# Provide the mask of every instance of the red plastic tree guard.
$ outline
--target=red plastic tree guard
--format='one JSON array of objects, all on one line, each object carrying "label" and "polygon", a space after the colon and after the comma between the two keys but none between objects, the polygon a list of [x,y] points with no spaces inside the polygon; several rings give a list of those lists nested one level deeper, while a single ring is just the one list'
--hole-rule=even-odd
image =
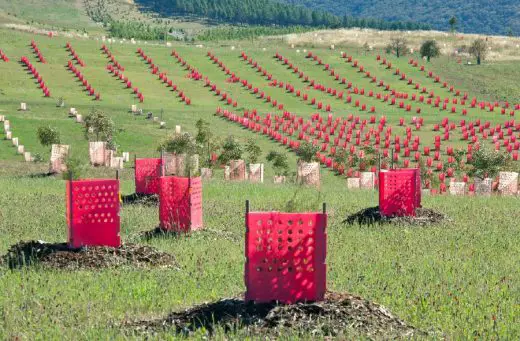
[{"label": "red plastic tree guard", "polygon": [[326,288],[326,235],[327,213],[290,213],[268,212],[252,212],[246,214],[246,248],[245,281],[247,289],[246,296],[246,301],[265,302],[278,301],[284,303],[292,303],[300,301],[318,301],[323,299]]},{"label": "red plastic tree guard", "polygon": [[148,158],[144,159],[135,159],[135,181],[136,193],[141,194],[159,194],[159,178],[161,174],[161,170],[162,164],[161,158]]},{"label": "red plastic tree guard", "polygon": [[119,180],[80,180],[67,182],[67,206],[68,242],[70,247],[77,248],[85,246],[97,246],[120,247],[121,243],[120,234],[120,222],[119,211],[120,207],[119,196]]},{"label": "red plastic tree guard", "polygon": [[202,196],[202,182],[200,177],[192,178],[169,176],[167,177],[161,177],[159,181],[159,212],[161,228],[165,230],[172,230],[180,232],[187,232],[201,229],[203,225]]},{"label": "red plastic tree guard", "polygon": [[419,169],[397,169],[399,170],[381,171],[379,174],[379,207],[380,213],[384,216],[415,216],[417,208],[421,206],[421,182]]}]

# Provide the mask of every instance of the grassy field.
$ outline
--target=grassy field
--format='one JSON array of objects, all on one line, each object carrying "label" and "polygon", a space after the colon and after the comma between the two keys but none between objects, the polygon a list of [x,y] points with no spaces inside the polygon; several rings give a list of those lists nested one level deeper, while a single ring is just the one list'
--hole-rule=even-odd
[{"label": "grassy field", "polygon": [[13,1],[8,1],[2,0],[0,3],[0,10],[8,15],[11,19],[6,21],[22,20],[25,24],[40,24],[49,27],[71,29],[92,29],[96,26],[82,10],[82,1],[76,0],[71,1],[63,0],[51,0],[43,2],[37,0],[21,1],[17,0]]},{"label": "grassy field", "polygon": [[452,62],[447,62],[445,58],[433,61],[433,66],[438,73],[443,75],[451,83],[466,87],[471,93],[491,100],[509,101],[513,103],[520,103],[520,90],[517,80],[520,76],[519,69],[515,66],[519,63],[515,61],[493,62],[487,62],[480,66],[459,64]]},{"label": "grassy field", "polygon": [[[330,217],[328,231],[328,286],[330,290],[354,293],[383,304],[402,319],[419,328],[450,339],[519,339],[520,333],[519,280],[518,257],[520,240],[518,198],[425,197],[422,205],[444,213],[451,219],[438,225],[422,228],[407,226],[348,226],[341,223],[347,216],[364,208],[377,206],[377,193],[369,191],[346,191],[345,179],[322,168],[323,182],[321,190],[303,189],[291,184],[276,186],[271,184],[272,169],[266,166],[266,185],[224,183],[220,170],[215,179],[203,185],[205,230],[187,237],[144,240],[139,235],[158,226],[158,208],[135,205],[123,206],[121,232],[124,241],[150,245],[175,255],[181,270],[123,268],[74,272],[34,268],[13,271],[0,267],[1,312],[0,339],[73,339],[144,338],[120,328],[121,323],[128,320],[161,316],[206,301],[237,295],[243,292],[244,236],[244,201],[249,198],[254,210],[284,210],[288,201],[296,194],[297,207],[302,210],[319,210],[323,201],[328,203]],[[170,56],[171,48],[146,44],[140,45],[192,100],[192,106],[186,106],[152,74],[136,54],[137,45],[115,43],[108,47],[126,69],[125,73],[144,94],[143,110],[159,116],[162,110],[168,129],[159,129],[158,125],[129,113],[131,104],[138,104],[133,94],[104,70],[108,60],[100,53],[101,41],[76,39],[69,41],[86,64],[82,71],[95,88],[101,91],[102,102],[92,101],[65,66],[69,58],[65,48],[66,40],[0,30],[0,47],[12,60],[8,63],[0,62],[0,115],[8,116],[14,133],[29,151],[41,153],[48,160],[50,150],[38,144],[35,131],[41,125],[52,125],[60,130],[63,142],[71,145],[73,155],[87,162],[87,145],[81,126],[67,117],[68,107],[75,107],[84,116],[93,108],[100,108],[110,115],[119,129],[116,140],[120,150],[143,156],[157,155],[157,146],[178,124],[193,134],[198,118],[206,119],[219,137],[234,135],[242,141],[254,137],[265,153],[270,150],[285,150],[272,141],[214,116],[215,108],[225,105],[201,83],[186,78],[187,72]],[[272,57],[278,51],[327,87],[341,87],[324,69],[288,47],[265,45],[259,41],[255,43],[236,42],[199,48],[192,45],[173,45],[186,60],[239,102],[235,111],[257,108],[261,114],[282,113],[236,84],[227,82],[228,76],[209,61],[205,51],[211,50],[239,77],[245,78],[285,105],[286,110],[307,118],[314,112],[328,115],[283,90],[269,86],[267,80],[238,58],[241,50],[245,51],[277,78],[309,93],[309,97],[332,105],[334,116],[344,117],[351,113],[367,119],[371,114],[310,87]],[[66,241],[65,184],[61,179],[34,176],[46,171],[46,164],[25,164],[0,131],[0,255],[18,241],[40,239],[50,242]],[[339,58],[339,51],[316,49],[316,53],[345,77],[366,90],[382,91]],[[371,72],[400,91],[413,92],[412,88],[378,64],[374,54],[365,55],[353,48],[346,50]],[[463,117],[460,113],[448,114],[425,104],[414,103],[414,107],[421,107],[426,128],[416,133],[429,146],[433,141],[432,125],[446,116],[457,123]],[[397,134],[404,133],[397,125],[398,118],[415,116],[370,97],[352,96],[378,108],[375,116],[385,115]],[[407,60],[391,58],[394,65],[443,98],[451,94],[407,64]],[[16,61],[23,55],[28,56],[50,88],[53,98],[44,98],[37,85]],[[445,72],[463,91],[476,89],[471,79],[454,74],[460,66],[449,64]],[[488,113],[470,109],[466,120],[479,118],[501,124],[506,118],[497,113]],[[128,165],[122,173],[122,194],[134,193],[133,170]],[[48,64],[38,63],[28,47],[32,38],[36,40]],[[483,83],[483,91],[491,96],[505,86],[498,81]],[[113,177],[114,171],[89,168],[84,177]],[[56,108],[56,98],[65,97],[66,108]],[[172,330],[153,337],[158,339],[173,338]],[[22,100],[31,108],[26,112],[17,111]],[[500,72],[513,69],[513,64],[500,64]],[[512,103],[516,94],[504,92]],[[295,165],[296,157],[289,152],[291,165]],[[440,70],[442,65],[440,60],[431,67]],[[452,145],[464,145],[455,137]]]},{"label": "grassy field", "polygon": [[[299,191],[297,198],[302,208],[318,210],[321,202],[327,202],[330,209],[328,268],[328,286],[330,290],[351,292],[383,304],[404,320],[424,330],[433,331],[454,339],[477,339],[517,338],[520,334],[517,283],[520,279],[517,263],[519,233],[516,222],[520,219],[517,200],[471,198],[429,197],[424,200],[424,206],[434,208],[448,215],[451,221],[429,228],[345,226],[341,220],[362,208],[374,206],[377,202],[375,192],[349,192],[329,180],[320,193],[312,190]],[[240,294],[243,290],[244,201],[249,198],[255,210],[282,209],[298,188],[289,185],[280,187],[269,185],[227,184],[217,180],[204,185],[204,208],[205,230],[188,237],[144,240],[139,238],[139,232],[151,230],[158,225],[158,209],[141,206],[124,206],[122,212],[122,237],[125,242],[143,243],[174,254],[180,265],[180,270],[140,269],[124,268],[115,270],[81,271],[73,272],[35,268],[17,271],[2,270],[0,285],[3,294],[0,299],[3,315],[0,330],[1,338],[35,339],[39,338],[94,339],[121,336],[126,332],[118,326],[123,320],[156,317],[199,303]],[[1,178],[0,204],[2,208],[0,253],[5,252],[9,246],[21,240],[41,239],[52,242],[65,241],[64,182],[50,178],[36,179],[21,175]],[[125,194],[133,193],[133,180],[125,175],[122,188]],[[156,336],[162,338],[173,335],[167,332]]]}]

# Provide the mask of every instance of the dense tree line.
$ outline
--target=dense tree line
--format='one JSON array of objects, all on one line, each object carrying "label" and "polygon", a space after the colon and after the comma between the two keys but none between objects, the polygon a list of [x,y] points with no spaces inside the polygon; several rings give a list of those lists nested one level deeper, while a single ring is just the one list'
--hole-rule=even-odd
[{"label": "dense tree line", "polygon": [[379,19],[355,18],[351,16],[339,16],[329,12],[320,10],[313,10],[300,6],[285,4],[272,0],[136,0],[140,5],[150,10],[166,16],[187,16],[208,18],[220,22],[236,24],[267,25],[290,26],[294,25],[335,28],[344,27],[362,27],[380,29],[404,29],[408,30],[429,29],[429,25],[410,22],[389,22]]},{"label": "dense tree line", "polygon": [[206,30],[197,36],[197,40],[204,41],[234,40],[251,40],[261,36],[282,35],[292,33],[302,33],[313,29],[307,26],[274,27],[266,26],[230,26],[228,27],[218,27]]},{"label": "dense tree line", "polygon": [[164,26],[156,26],[141,22],[129,21],[112,21],[106,24],[108,24],[109,31],[112,37],[115,37],[129,39],[133,38],[141,40],[164,40],[167,36],[168,32],[168,28]]},{"label": "dense tree line", "polygon": [[[334,14],[345,13],[357,17],[372,17],[392,21],[401,21],[412,20],[430,24],[434,29],[445,30],[455,29],[462,32],[491,34],[520,35],[520,6],[518,0],[452,0],[448,1],[442,0],[350,0],[346,1],[330,0],[278,0],[287,4],[302,5],[310,9],[327,11]],[[450,19],[456,18],[455,26],[450,25]]]}]

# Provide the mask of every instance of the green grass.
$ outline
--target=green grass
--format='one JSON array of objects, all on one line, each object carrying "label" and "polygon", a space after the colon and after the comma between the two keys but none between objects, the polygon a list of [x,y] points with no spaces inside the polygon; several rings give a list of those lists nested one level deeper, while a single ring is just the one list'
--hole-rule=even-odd
[{"label": "green grass", "polygon": [[[449,339],[519,339],[520,333],[519,280],[518,260],[520,235],[518,228],[518,199],[426,197],[423,205],[447,214],[451,221],[429,228],[344,226],[341,221],[348,215],[377,204],[377,192],[347,191],[344,179],[322,168],[323,184],[321,192],[310,189],[298,191],[298,208],[318,211],[322,202],[328,202],[330,217],[328,232],[328,285],[331,290],[351,292],[383,304],[404,320],[422,329],[444,333]],[[200,303],[243,293],[244,235],[244,201],[250,199],[254,210],[283,210],[298,188],[292,185],[276,186],[270,184],[272,170],[266,166],[266,185],[224,183],[220,170],[216,179],[204,185],[204,217],[206,230],[188,237],[141,240],[138,233],[158,226],[157,208],[125,206],[122,211],[122,235],[124,241],[148,244],[175,255],[181,267],[180,271],[154,269],[140,270],[129,268],[106,270],[69,272],[35,268],[13,271],[0,268],[0,316],[0,339],[93,339],[124,338],[120,323],[128,319],[156,317]],[[152,75],[135,53],[138,46],[117,43],[109,47],[119,62],[127,69],[125,73],[145,95],[144,112],[152,111],[157,117],[163,108],[168,129],[162,130],[155,124],[128,112],[136,98],[104,70],[107,60],[100,52],[101,41],[72,39],[73,46],[87,65],[83,70],[86,77],[102,94],[102,102],[92,102],[65,67],[68,59],[63,38],[48,38],[0,29],[0,46],[13,61],[0,64],[0,115],[8,116],[14,133],[29,151],[42,153],[47,160],[50,151],[37,143],[36,130],[39,125],[52,125],[60,130],[63,142],[71,145],[73,155],[87,161],[87,145],[81,126],[67,117],[68,107],[74,107],[85,116],[93,106],[106,111],[121,130],[115,138],[121,149],[143,156],[157,155],[156,149],[160,142],[178,124],[193,133],[198,118],[206,119],[217,136],[235,135],[242,141],[254,137],[266,155],[269,150],[284,150],[273,142],[214,116],[215,109],[223,104],[201,83],[184,78],[187,73],[169,55],[172,49],[159,46],[140,45],[194,102],[186,107]],[[46,164],[24,164],[1,132],[0,137],[0,254],[19,241],[37,239],[53,242],[66,240],[65,204],[65,183],[59,179],[30,177],[46,170]],[[299,89],[307,86],[272,57],[277,50],[288,57],[308,74],[327,86],[340,87],[327,73],[293,50],[279,46],[264,46],[261,41],[254,43],[236,42],[237,49],[233,52],[229,46],[210,45],[206,48],[178,44],[173,47],[193,65],[239,102],[238,112],[245,108],[257,108],[262,115],[268,112],[280,113],[236,84],[226,83],[227,76],[205,57],[209,48],[231,69],[286,105],[287,110],[308,118],[316,109],[282,90],[268,86],[268,82],[237,57],[242,48],[280,80],[289,81]],[[317,48],[316,53],[350,80],[368,90],[380,91],[339,58],[339,53]],[[361,55],[353,48],[351,52],[370,71],[399,89],[412,92],[408,86],[377,64],[374,55]],[[463,115],[440,113],[427,105],[421,105],[427,127],[416,133],[429,145],[433,140],[431,125],[446,116],[458,123]],[[47,82],[54,98],[45,98],[17,61],[23,55],[28,56]],[[345,117],[349,112],[367,118],[371,115],[316,90],[308,89],[309,95],[333,106],[335,116]],[[376,116],[385,115],[395,128],[399,117],[410,119],[411,114],[363,96],[362,101],[379,108]],[[407,59],[393,60],[394,64],[443,97],[448,95],[447,91],[407,65]],[[133,168],[122,171],[122,194],[133,194]],[[501,115],[470,110],[467,119],[481,118],[496,123],[505,121]],[[34,37],[49,64],[38,64],[27,46]],[[87,170],[85,177],[114,176],[113,170]],[[472,90],[471,78],[457,76],[462,89]],[[498,81],[483,84],[489,93],[501,87]],[[66,108],[56,108],[56,97],[65,97]],[[513,72],[514,65],[503,63],[499,72]],[[29,103],[30,112],[17,111],[21,101]],[[160,334],[157,338],[168,338],[173,334]],[[295,164],[295,156],[290,152],[291,165]],[[458,68],[450,63],[447,68]]]},{"label": "green grass", "polygon": [[82,10],[82,1],[76,0],[50,0],[46,1],[32,0],[25,1],[19,0],[2,0],[0,3],[0,8],[3,12],[7,13],[12,17],[19,19],[28,24],[40,24],[49,27],[72,29],[91,29],[95,28],[95,24],[90,19]]},{"label": "green grass", "polygon": [[[423,205],[445,212],[452,221],[430,228],[345,226],[341,222],[347,215],[376,204],[376,192],[348,192],[331,181],[326,183],[320,194],[310,189],[299,192],[298,199],[306,209],[318,210],[322,201],[327,202],[330,212],[328,232],[328,285],[330,290],[351,292],[383,304],[400,317],[419,328],[443,333],[452,339],[483,338],[503,338],[516,339],[520,334],[517,283],[520,279],[517,263],[519,232],[516,223],[518,219],[518,200],[471,198],[427,197]],[[176,255],[181,271],[155,269],[147,270],[124,269],[68,272],[35,268],[18,271],[4,271],[0,279],[0,288],[3,294],[0,300],[4,315],[0,328],[0,337],[88,339],[114,337],[123,333],[118,324],[127,319],[156,317],[199,303],[239,294],[243,291],[244,200],[249,199],[254,210],[283,209],[297,188],[290,185],[279,187],[267,185],[229,184],[216,180],[204,185],[204,217],[206,230],[188,237],[145,240],[140,240],[137,233],[153,229],[158,223],[157,208],[134,206],[124,206],[122,212],[122,236],[124,241],[145,243]],[[4,253],[10,245],[22,240],[40,239],[51,242],[63,241],[66,237],[64,206],[64,182],[52,178],[36,179],[23,176],[1,178],[0,204],[2,209],[0,252]],[[123,193],[128,194],[134,192],[130,173],[123,177]]]},{"label": "green grass", "polygon": [[484,61],[481,66],[473,65],[458,64],[453,61],[448,61],[447,58],[442,58],[432,63],[435,70],[450,82],[466,88],[469,92],[489,100],[510,101],[510,103],[520,103],[520,87],[517,80],[520,76],[520,71],[517,66],[518,61],[490,62]]}]

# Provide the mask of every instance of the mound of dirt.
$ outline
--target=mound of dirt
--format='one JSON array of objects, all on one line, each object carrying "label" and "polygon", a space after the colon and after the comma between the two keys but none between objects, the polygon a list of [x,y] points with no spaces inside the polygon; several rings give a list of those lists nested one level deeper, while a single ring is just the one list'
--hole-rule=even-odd
[{"label": "mound of dirt", "polygon": [[132,205],[137,205],[156,206],[158,205],[159,199],[158,195],[153,194],[149,195],[135,193],[130,195],[122,196],[122,200],[123,204]]},{"label": "mound of dirt", "polygon": [[253,336],[271,336],[275,337],[282,332],[325,336],[360,335],[372,338],[382,338],[386,339],[401,338],[408,338],[425,334],[394,316],[383,307],[379,305],[349,294],[327,293],[324,302],[302,303],[290,305],[283,305],[274,303],[256,304],[251,302],[247,303],[241,298],[226,299],[208,304],[197,306],[182,312],[174,312],[164,319],[160,319],[127,323],[134,331],[145,333],[153,333],[163,330],[174,329],[176,333],[187,336],[198,330],[204,330],[211,335],[218,327],[227,332],[236,331],[240,328],[246,328],[248,333]]},{"label": "mound of dirt", "polygon": [[424,226],[441,223],[448,218],[445,215],[439,212],[426,208],[417,208],[415,217],[386,217],[381,215],[378,206],[375,207],[367,208],[347,217],[348,218],[342,222],[346,224],[352,225],[357,223],[361,225],[386,224],[407,225]]},{"label": "mound of dirt", "polygon": [[137,267],[177,267],[175,259],[172,255],[157,250],[151,247],[133,244],[125,244],[119,248],[101,247],[92,247],[76,249],[69,248],[66,243],[53,244],[40,241],[30,241],[28,242],[21,242],[15,245],[11,246],[7,253],[2,257],[2,261],[12,269],[37,264],[54,268],[63,269],[97,268],[112,267],[116,267],[126,265]]}]

